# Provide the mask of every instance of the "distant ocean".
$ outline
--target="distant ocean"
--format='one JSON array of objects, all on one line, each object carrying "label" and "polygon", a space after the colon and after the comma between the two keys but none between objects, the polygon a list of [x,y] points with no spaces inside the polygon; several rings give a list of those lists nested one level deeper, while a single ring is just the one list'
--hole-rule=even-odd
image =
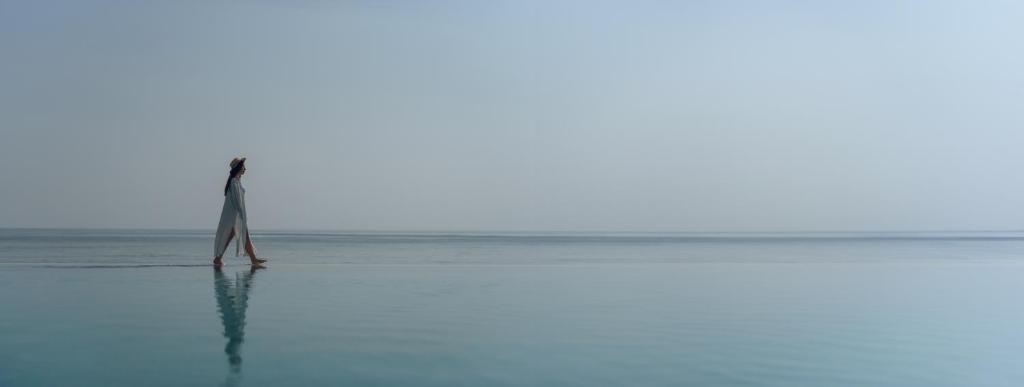
[{"label": "distant ocean", "polygon": [[[570,264],[723,263],[805,262],[810,263],[852,262],[953,261],[971,262],[997,260],[1016,261],[1024,250],[1024,232],[779,233],[372,233],[320,232],[254,232],[253,238],[260,254],[271,258],[278,264]],[[85,230],[0,229],[0,264],[66,265],[182,265],[205,264],[212,259],[213,231],[151,230]],[[232,243],[226,256],[230,264],[236,249]],[[234,263],[246,263],[246,258],[234,258]]]},{"label": "distant ocean", "polygon": [[260,254],[270,259],[269,269],[251,272],[244,258],[226,257],[227,267],[219,272],[211,269],[213,231],[0,229],[0,386],[179,386],[183,385],[296,386],[926,386],[1017,386],[1024,377],[1020,353],[1024,340],[1024,233],[1002,232],[842,233],[405,233],[253,232]]}]

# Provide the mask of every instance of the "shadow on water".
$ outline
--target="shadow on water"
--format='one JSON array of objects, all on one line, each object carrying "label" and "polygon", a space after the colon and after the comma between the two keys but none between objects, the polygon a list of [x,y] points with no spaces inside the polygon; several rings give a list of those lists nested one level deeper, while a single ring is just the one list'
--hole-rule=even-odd
[{"label": "shadow on water", "polygon": [[246,323],[246,312],[249,294],[256,269],[252,269],[246,272],[238,272],[231,276],[225,275],[222,269],[214,269],[214,288],[219,312],[223,326],[223,334],[227,341],[224,350],[228,360],[229,373],[223,385],[230,386],[237,385],[240,379],[242,362],[241,347],[244,340],[244,330]]}]

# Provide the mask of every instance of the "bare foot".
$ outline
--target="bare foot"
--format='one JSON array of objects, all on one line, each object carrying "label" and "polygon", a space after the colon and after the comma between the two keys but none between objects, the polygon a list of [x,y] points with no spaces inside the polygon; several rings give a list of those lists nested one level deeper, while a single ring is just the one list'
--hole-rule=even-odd
[{"label": "bare foot", "polygon": [[261,263],[265,263],[268,261],[265,259],[255,259],[256,262]]},{"label": "bare foot", "polygon": [[219,268],[223,267],[223,262],[221,258],[222,257],[215,257],[213,261],[213,265],[215,268]]},{"label": "bare foot", "polygon": [[266,268],[267,267],[261,264],[263,263],[254,261],[251,263],[251,267],[253,270],[258,269]]}]

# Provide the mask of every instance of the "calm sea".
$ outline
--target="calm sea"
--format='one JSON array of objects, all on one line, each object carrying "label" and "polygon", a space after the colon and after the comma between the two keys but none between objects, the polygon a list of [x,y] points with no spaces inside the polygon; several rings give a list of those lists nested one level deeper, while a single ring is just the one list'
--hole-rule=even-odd
[{"label": "calm sea", "polygon": [[34,230],[0,229],[0,386],[633,386],[1017,386],[1024,376],[1024,233],[584,234],[534,234],[263,232],[252,235],[260,253],[270,259],[269,269],[251,272],[242,258],[226,257],[227,267],[218,272],[208,266],[212,252],[212,231]]}]

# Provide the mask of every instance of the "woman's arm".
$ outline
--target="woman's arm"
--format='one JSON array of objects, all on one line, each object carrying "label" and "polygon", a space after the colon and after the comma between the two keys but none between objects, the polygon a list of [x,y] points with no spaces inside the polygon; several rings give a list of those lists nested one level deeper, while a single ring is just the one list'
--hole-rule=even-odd
[{"label": "woman's arm", "polygon": [[244,197],[242,191],[240,183],[237,179],[233,179],[232,184],[231,190],[232,200],[240,218],[241,218],[243,224],[247,226],[247,218],[246,209],[244,201]]},{"label": "woman's arm", "polygon": [[238,239],[239,246],[236,250],[236,255],[240,255],[240,250],[244,248],[248,253],[248,246],[250,245],[246,209],[240,183],[236,178],[232,182],[230,196],[231,194],[232,201],[239,218],[236,235]]}]

